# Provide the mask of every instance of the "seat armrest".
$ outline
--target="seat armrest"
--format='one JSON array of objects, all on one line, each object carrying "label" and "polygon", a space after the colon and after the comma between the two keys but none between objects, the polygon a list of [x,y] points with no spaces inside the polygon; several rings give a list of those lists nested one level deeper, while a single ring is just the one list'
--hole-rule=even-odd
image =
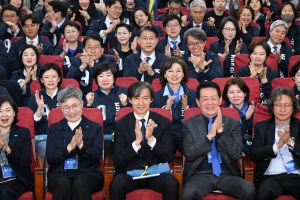
[{"label": "seat armrest", "polygon": [[174,177],[178,180],[179,184],[179,196],[181,196],[182,182],[183,167],[182,162],[182,156],[175,156],[174,159],[173,163],[174,169],[173,168]]},{"label": "seat armrest", "polygon": [[245,156],[243,156],[242,159],[242,163],[244,171],[244,179],[249,180],[247,181],[253,182],[253,176],[254,172],[253,163],[250,158],[251,157]]},{"label": "seat armrest", "polygon": [[43,200],[45,199],[44,194],[44,180],[45,170],[44,166],[45,162],[45,156],[38,156],[35,165],[35,170],[34,174],[35,182],[35,194],[36,200]]},{"label": "seat armrest", "polygon": [[104,169],[105,175],[104,173],[105,185],[104,183],[105,189],[105,199],[108,199],[109,200],[109,189],[110,183],[113,178],[114,174],[114,160],[113,156],[107,156],[105,162]]}]

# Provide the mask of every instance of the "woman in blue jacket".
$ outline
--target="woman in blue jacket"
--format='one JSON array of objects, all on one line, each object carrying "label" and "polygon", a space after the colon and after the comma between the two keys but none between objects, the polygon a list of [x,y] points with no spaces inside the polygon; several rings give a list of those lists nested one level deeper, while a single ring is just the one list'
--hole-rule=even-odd
[{"label": "woman in blue jacket", "polygon": [[300,104],[300,61],[297,61],[293,66],[290,71],[289,73],[290,77],[292,77],[295,82],[295,85],[291,89],[296,97],[298,101],[298,104]]},{"label": "woman in blue jacket", "polygon": [[209,52],[217,54],[221,56],[224,62],[224,66],[223,70],[224,74],[224,77],[230,77],[234,75],[234,57],[237,55],[242,54],[246,54],[248,53],[246,44],[242,43],[240,39],[240,35],[238,31],[239,29],[237,21],[234,18],[230,17],[226,17],[221,21],[219,29],[218,36],[219,40],[215,42],[211,43],[210,47]]},{"label": "woman in blue jacket", "polygon": [[45,156],[46,148],[47,135],[48,123],[48,115],[51,109],[59,107],[57,100],[57,93],[61,90],[60,86],[62,82],[62,77],[61,72],[57,64],[53,63],[48,63],[40,68],[39,78],[39,82],[42,90],[40,91],[35,91],[35,94],[32,94],[29,100],[28,106],[34,113],[34,118],[36,134],[37,135],[36,140],[36,150],[39,156]]},{"label": "woman in blue jacket", "polygon": [[223,92],[222,97],[225,102],[223,106],[223,107],[228,108],[232,108],[238,111],[238,112],[240,116],[240,122],[242,127],[243,145],[243,153],[248,156],[250,156],[250,153],[252,141],[253,114],[254,112],[254,102],[249,101],[250,91],[249,87],[247,85],[242,79],[236,77],[232,77],[234,78],[229,79],[225,85]]},{"label": "woman in blue jacket", "polygon": [[268,22],[271,17],[271,13],[264,14],[263,5],[263,4],[262,0],[248,0],[246,5],[247,5],[251,6],[254,12],[254,18],[253,22],[255,22],[259,25],[260,35],[261,36],[263,37],[266,36],[265,31],[265,23],[267,20]]},{"label": "woman in blue jacket", "polygon": [[183,154],[182,137],[182,122],[185,110],[193,107],[197,107],[196,100],[196,96],[195,91],[189,89],[186,85],[189,77],[188,68],[184,61],[177,57],[173,56],[166,59],[161,67],[159,80],[162,86],[162,89],[154,93],[154,99],[150,107],[159,108],[163,108],[168,110],[172,113],[173,119],[171,124],[174,138],[174,154],[177,149]]},{"label": "woman in blue jacket", "polygon": [[104,124],[104,149],[105,157],[108,155],[113,155],[113,145],[112,141],[116,114],[120,108],[127,106],[128,102],[127,101],[127,88],[120,87],[115,84],[117,77],[117,72],[116,68],[112,65],[106,62],[99,64],[95,67],[94,72],[94,79],[98,85],[98,89],[94,91],[87,94],[86,99],[85,106],[90,107],[97,108],[102,111],[103,118]]},{"label": "woman in blue jacket", "polygon": [[273,69],[267,66],[265,62],[268,57],[271,53],[271,50],[269,46],[266,42],[260,41],[254,41],[256,42],[252,42],[248,48],[249,55],[250,59],[250,63],[246,66],[243,67],[239,69],[237,73],[237,77],[253,77],[258,79],[260,83],[260,91],[261,105],[265,105],[268,98],[272,91],[272,87],[271,83],[274,79],[278,77],[278,72]]}]

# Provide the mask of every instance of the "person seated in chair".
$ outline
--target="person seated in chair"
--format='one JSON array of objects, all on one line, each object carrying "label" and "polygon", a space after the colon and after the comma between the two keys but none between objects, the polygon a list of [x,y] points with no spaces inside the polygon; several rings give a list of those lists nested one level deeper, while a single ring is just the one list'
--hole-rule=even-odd
[{"label": "person seated in chair", "polygon": [[299,128],[300,124],[300,120],[294,117],[298,110],[298,101],[292,91],[287,88],[277,88],[273,90],[267,103],[267,111],[271,116],[271,118],[263,121],[258,122],[255,124],[253,141],[251,149],[251,160],[256,163],[254,174],[254,180],[257,188],[256,200],[276,199],[283,195],[288,195],[292,196],[296,199],[300,199],[300,172],[299,168],[300,164],[300,133]]},{"label": "person seated in chair", "polygon": [[218,190],[224,194],[238,199],[255,200],[255,189],[254,184],[242,178],[240,168],[237,162],[242,156],[243,147],[242,142],[241,126],[238,120],[223,115],[220,109],[221,99],[221,92],[219,86],[213,82],[207,81],[202,83],[197,87],[196,94],[196,102],[202,113],[202,114],[191,117],[183,122],[183,150],[186,163],[183,174],[183,179],[182,200],[196,200],[201,199],[213,191]]},{"label": "person seated in chair", "polygon": [[213,6],[213,10],[206,12],[204,19],[204,21],[207,21],[212,20],[213,17],[215,23],[216,29],[219,29],[220,26],[219,26],[223,18],[227,17],[230,15],[225,12],[226,0],[213,0],[212,2]]},{"label": "person seated in chair", "polygon": [[174,147],[172,132],[169,119],[166,118],[157,113],[149,111],[149,108],[154,96],[154,92],[150,84],[146,82],[136,82],[129,87],[127,95],[129,101],[132,105],[134,111],[126,115],[116,122],[115,129],[114,149],[115,175],[110,185],[110,200],[126,200],[126,194],[137,189],[150,189],[162,193],[164,200],[174,200],[179,198],[179,184],[175,177],[169,173],[161,173],[159,176],[145,179],[133,180],[132,177],[126,174],[127,171],[138,169],[143,169],[162,163],[171,162],[174,157],[173,151]]},{"label": "person seated in chair", "polygon": [[298,101],[299,106],[300,104],[300,70],[299,72],[300,68],[300,61],[297,61],[293,66],[290,71],[289,73],[290,77],[292,77],[295,82],[295,85],[291,89],[296,97]]},{"label": "person seated in chair", "polygon": [[179,17],[179,18],[185,18],[185,22],[187,17],[181,12],[182,1],[180,0],[168,0],[168,9],[165,14],[163,14],[156,19],[156,21],[162,21],[164,20],[166,16],[173,14]]},{"label": "person seated in chair", "polygon": [[47,161],[50,166],[47,174],[48,180],[48,189],[53,195],[53,199],[58,200],[75,200],[92,199],[92,194],[98,191],[102,188],[104,179],[103,174],[100,170],[100,162],[102,158],[103,141],[102,128],[99,124],[88,119],[82,114],[83,103],[81,90],[68,85],[67,87],[60,91],[57,96],[57,100],[59,104],[64,117],[63,119],[49,127],[46,151]]}]

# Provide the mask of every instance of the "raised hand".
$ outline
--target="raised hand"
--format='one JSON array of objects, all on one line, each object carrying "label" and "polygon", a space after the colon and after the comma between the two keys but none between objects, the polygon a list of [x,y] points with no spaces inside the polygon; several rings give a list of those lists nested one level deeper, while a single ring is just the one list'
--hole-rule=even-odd
[{"label": "raised hand", "polygon": [[133,41],[131,43],[131,50],[134,52],[132,53],[137,53],[137,49],[136,51],[137,45],[137,37],[138,36],[134,37]]},{"label": "raised hand", "polygon": [[179,44],[176,44],[176,48],[173,52],[174,56],[181,57],[182,55],[182,54],[178,45]]},{"label": "raised hand", "polygon": [[182,107],[185,111],[188,107],[189,109],[188,102],[188,97],[184,94],[181,96]]},{"label": "raised hand", "polygon": [[152,142],[154,138],[153,133],[153,131],[155,127],[155,123],[151,118],[150,120],[149,118],[148,123],[146,128],[145,137],[148,141],[150,143]]},{"label": "raised hand", "polygon": [[256,77],[257,73],[256,67],[255,67],[253,62],[250,62],[249,66],[250,72],[250,77]]},{"label": "raised hand", "polygon": [[172,106],[174,99],[176,99],[176,96],[172,96],[169,98],[168,99],[166,103],[165,109],[166,109],[170,110]]},{"label": "raised hand", "polygon": [[251,118],[253,114],[255,109],[254,104],[254,103],[252,100],[250,105],[249,105],[247,110],[246,113],[245,117],[246,119],[247,120]]},{"label": "raised hand", "polygon": [[170,57],[171,57],[171,52],[170,45],[168,42],[167,45],[165,47],[165,56]]},{"label": "raised hand", "polygon": [[94,99],[94,93],[93,92],[89,92],[86,96],[87,104],[87,106],[92,106]]},{"label": "raised hand", "polygon": [[135,130],[135,134],[136,138],[134,142],[136,146],[139,146],[143,139],[143,137],[142,133],[140,129],[139,121],[140,120],[136,119]]},{"label": "raised hand", "polygon": [[209,27],[210,26],[214,26],[215,24],[215,19],[213,17],[209,17],[208,20]]},{"label": "raised hand", "polygon": [[119,95],[119,97],[120,101],[122,105],[122,106],[126,106],[127,104],[127,95],[122,93]]},{"label": "raised hand", "polygon": [[35,95],[36,102],[37,104],[39,109],[42,109],[44,106],[44,102],[43,95],[39,96],[39,92],[40,91],[36,90]]},{"label": "raised hand", "polygon": [[81,127],[78,128],[78,130],[77,128],[75,132],[76,144],[79,148],[80,150],[82,148],[83,144],[83,138],[82,140],[83,136]]}]

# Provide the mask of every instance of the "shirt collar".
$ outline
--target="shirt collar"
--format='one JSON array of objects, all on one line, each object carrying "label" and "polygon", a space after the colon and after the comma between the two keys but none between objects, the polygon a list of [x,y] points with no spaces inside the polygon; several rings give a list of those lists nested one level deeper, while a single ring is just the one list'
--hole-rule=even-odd
[{"label": "shirt collar", "polygon": [[[34,38],[32,46],[33,45],[35,46],[38,45],[39,40],[38,35]],[[26,43],[29,44],[30,44],[30,40],[31,41],[26,35]]]},{"label": "shirt collar", "polygon": [[[26,78],[27,74],[27,73],[25,69],[23,69],[23,73]],[[33,71],[31,71],[31,74],[33,74]]]},{"label": "shirt collar", "polygon": [[53,99],[58,92],[58,86],[55,91],[51,97],[46,89],[44,90],[46,90],[46,94],[52,98]]},{"label": "shirt collar", "polygon": [[270,47],[271,48],[271,52],[273,52],[273,47],[276,46],[278,47],[277,50],[281,50],[280,49],[282,45],[281,44],[275,45],[272,44],[270,40],[270,38],[267,43]]},{"label": "shirt collar", "polygon": [[193,27],[198,26],[200,26],[201,30],[202,28],[202,23],[204,22],[202,22],[199,24],[194,23],[194,20],[193,22]]},{"label": "shirt collar", "polygon": [[109,27],[112,21],[106,16],[104,23],[106,24],[107,28]]},{"label": "shirt collar", "polygon": [[144,60],[144,58],[149,57],[152,59],[150,60],[155,60],[156,59],[155,52],[155,50],[150,56],[146,56],[141,50],[141,58],[140,56],[141,60]]},{"label": "shirt collar", "polygon": [[[174,41],[177,41],[177,45],[178,44],[181,42],[180,35],[178,35],[177,39]],[[174,45],[170,42],[173,41],[168,35],[168,43]]]},{"label": "shirt collar", "polygon": [[57,27],[60,28],[63,24],[65,21],[65,17],[62,21],[57,24]]},{"label": "shirt collar", "polygon": [[139,120],[140,122],[141,119],[145,119],[145,123],[147,123],[148,122],[149,114],[150,113],[149,110],[148,111],[144,117],[142,118],[137,115],[134,113],[135,118]]},{"label": "shirt collar", "polygon": [[[167,83],[164,88],[164,91],[163,96],[168,96],[170,99],[171,95],[168,88]],[[181,86],[177,89],[180,90],[179,96],[183,95],[184,93],[183,87],[180,85]]]}]

